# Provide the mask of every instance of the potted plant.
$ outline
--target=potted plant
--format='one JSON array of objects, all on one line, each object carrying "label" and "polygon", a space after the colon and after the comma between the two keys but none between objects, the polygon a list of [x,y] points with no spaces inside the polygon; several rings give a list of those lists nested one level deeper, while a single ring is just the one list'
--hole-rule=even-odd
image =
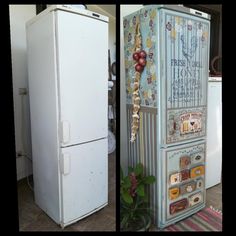
[{"label": "potted plant", "polygon": [[149,198],[146,192],[147,190],[147,186],[155,182],[155,176],[144,176],[143,166],[140,162],[134,167],[128,167],[128,175],[125,177],[122,168],[120,168],[120,200],[121,204],[120,209],[121,222],[120,220],[121,231],[147,231],[151,224],[151,211],[148,204],[148,200]]}]

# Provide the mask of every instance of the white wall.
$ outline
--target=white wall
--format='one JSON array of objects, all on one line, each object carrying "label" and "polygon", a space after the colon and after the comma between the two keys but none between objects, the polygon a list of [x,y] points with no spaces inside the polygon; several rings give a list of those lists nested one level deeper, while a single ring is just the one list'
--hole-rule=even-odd
[{"label": "white wall", "polygon": [[122,168],[127,169],[128,164],[127,159],[127,129],[126,108],[126,91],[125,80],[124,59],[124,47],[123,26],[123,17],[132,13],[142,8],[144,6],[142,5],[121,5],[120,8],[120,125],[121,123],[120,127],[120,161]]},{"label": "white wall", "polygon": [[[16,151],[23,151],[23,141],[26,150],[24,151],[31,157],[30,119],[29,112],[29,104],[28,95],[23,97],[24,107],[23,116],[24,114],[24,123],[22,123],[22,106],[21,97],[19,94],[19,88],[28,88],[27,68],[26,45],[26,39],[25,24],[28,20],[36,15],[36,5],[9,5],[10,17],[10,22],[11,44],[12,69],[13,85],[14,107],[15,136]],[[23,157],[17,159],[17,180],[23,178],[32,173],[32,166],[30,161]],[[21,128],[23,124],[23,133]]]}]

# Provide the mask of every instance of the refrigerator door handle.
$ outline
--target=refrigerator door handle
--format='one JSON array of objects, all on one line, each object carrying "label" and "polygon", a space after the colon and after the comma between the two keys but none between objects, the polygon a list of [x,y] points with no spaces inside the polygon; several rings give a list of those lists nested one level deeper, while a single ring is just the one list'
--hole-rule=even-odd
[{"label": "refrigerator door handle", "polygon": [[70,154],[68,153],[63,153],[61,158],[60,161],[61,173],[64,175],[66,175],[70,173]]},{"label": "refrigerator door handle", "polygon": [[62,140],[62,143],[65,144],[69,143],[70,139],[70,123],[67,121],[62,121],[61,124],[61,130],[62,138],[61,136]]}]

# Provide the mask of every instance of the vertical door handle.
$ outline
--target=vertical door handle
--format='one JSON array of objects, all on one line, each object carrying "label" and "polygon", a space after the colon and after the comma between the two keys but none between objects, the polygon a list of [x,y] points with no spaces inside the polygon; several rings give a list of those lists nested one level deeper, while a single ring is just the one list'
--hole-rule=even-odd
[{"label": "vertical door handle", "polygon": [[60,161],[61,161],[60,165],[61,169],[61,173],[65,175],[69,174],[70,170],[70,154],[68,153],[63,153]]},{"label": "vertical door handle", "polygon": [[67,121],[62,121],[61,124],[61,133],[62,143],[65,144],[69,143],[70,139],[70,123]]}]

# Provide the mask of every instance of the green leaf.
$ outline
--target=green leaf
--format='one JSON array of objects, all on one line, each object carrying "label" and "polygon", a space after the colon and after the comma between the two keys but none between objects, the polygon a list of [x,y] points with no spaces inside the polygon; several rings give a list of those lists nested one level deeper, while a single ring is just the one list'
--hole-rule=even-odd
[{"label": "green leaf", "polygon": [[128,188],[132,187],[131,186],[131,182],[129,176],[126,176],[123,180],[122,187],[127,189]]},{"label": "green leaf", "polygon": [[133,203],[133,199],[130,195],[128,191],[124,191],[122,194],[122,197],[125,202],[129,204],[132,204]]},{"label": "green leaf", "polygon": [[136,190],[137,193],[140,197],[144,197],[144,185],[139,185]]},{"label": "green leaf", "polygon": [[146,204],[149,200],[149,199],[147,195],[145,195],[143,200]]},{"label": "green leaf", "polygon": [[129,173],[133,172],[133,168],[129,166],[128,169],[128,174],[131,174]]},{"label": "green leaf", "polygon": [[137,175],[139,175],[143,173],[143,165],[140,163],[138,163],[134,170],[134,173]]},{"label": "green leaf", "polygon": [[143,179],[143,183],[147,184],[151,184],[155,182],[156,178],[153,176],[148,176]]}]

